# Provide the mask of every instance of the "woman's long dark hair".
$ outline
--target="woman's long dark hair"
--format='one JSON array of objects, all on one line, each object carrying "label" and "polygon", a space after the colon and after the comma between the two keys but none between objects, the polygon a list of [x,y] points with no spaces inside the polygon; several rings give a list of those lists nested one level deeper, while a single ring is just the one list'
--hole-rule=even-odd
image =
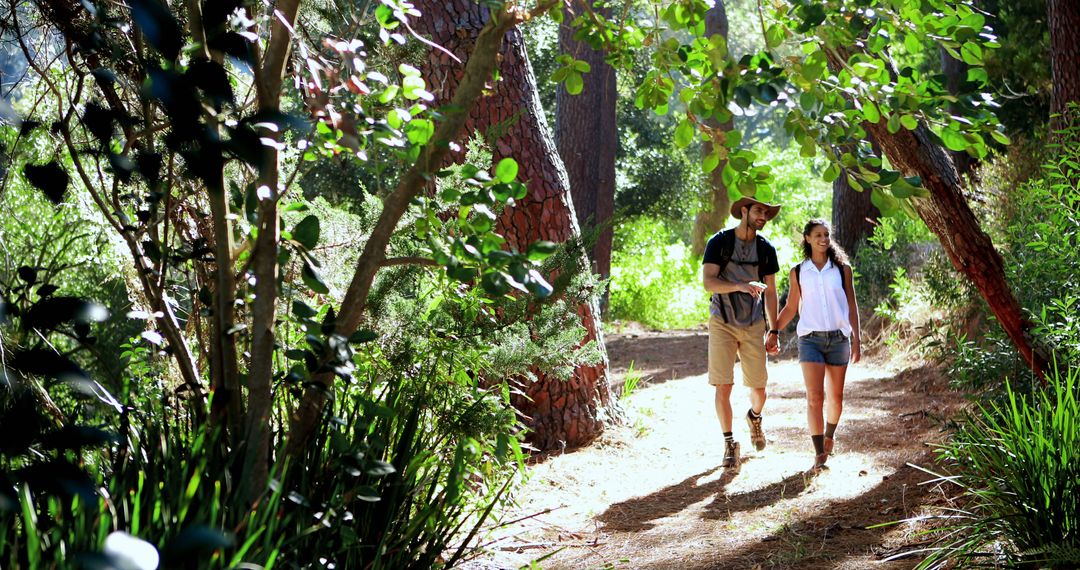
[{"label": "woman's long dark hair", "polygon": [[808,221],[803,230],[803,238],[802,246],[804,259],[810,259],[812,254],[812,249],[807,240],[807,238],[816,226],[823,226],[830,232],[830,245],[827,251],[827,255],[834,265],[849,265],[848,256],[841,246],[832,240],[832,229],[830,224],[824,219],[816,218]]}]

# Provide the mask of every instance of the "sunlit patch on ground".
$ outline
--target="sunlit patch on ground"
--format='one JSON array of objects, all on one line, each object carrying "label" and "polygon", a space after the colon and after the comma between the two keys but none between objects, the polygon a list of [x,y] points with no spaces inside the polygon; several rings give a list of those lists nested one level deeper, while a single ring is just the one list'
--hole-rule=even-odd
[{"label": "sunlit patch on ground", "polygon": [[[905,464],[924,463],[930,458],[924,442],[940,435],[925,413],[929,395],[911,389],[912,378],[875,366],[853,366],[848,377],[845,412],[837,435],[836,452],[823,472],[806,474],[814,458],[806,429],[801,370],[791,359],[770,366],[770,397],[765,410],[766,450],[753,451],[742,415],[747,407],[747,392],[739,385],[733,396],[736,438],[742,443],[743,457],[738,470],[721,470],[722,436],[712,407],[713,391],[702,374],[645,384],[627,400],[628,422],[585,449],[546,459],[533,467],[531,481],[518,495],[519,507],[504,518],[530,517],[495,534],[489,559],[477,562],[475,568],[517,568],[548,554],[542,568],[809,568],[860,567],[880,559],[873,553],[891,536],[905,533],[903,526],[868,531],[865,527],[914,515],[927,491],[918,484],[930,478]],[[883,564],[885,568],[909,568],[916,563],[912,560]],[[935,410],[949,404],[940,393],[933,394]]]}]

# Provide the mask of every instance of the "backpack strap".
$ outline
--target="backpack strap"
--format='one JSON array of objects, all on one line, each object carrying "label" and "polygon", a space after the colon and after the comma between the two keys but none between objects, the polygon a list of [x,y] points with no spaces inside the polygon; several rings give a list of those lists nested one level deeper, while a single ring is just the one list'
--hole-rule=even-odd
[{"label": "backpack strap", "polygon": [[[719,267],[717,277],[722,276],[724,270],[733,256],[736,238],[734,229],[729,229],[718,232],[720,252]],[[719,300],[719,294],[713,294],[717,299],[717,304],[719,307],[722,319],[725,323],[729,322],[723,302]]]}]

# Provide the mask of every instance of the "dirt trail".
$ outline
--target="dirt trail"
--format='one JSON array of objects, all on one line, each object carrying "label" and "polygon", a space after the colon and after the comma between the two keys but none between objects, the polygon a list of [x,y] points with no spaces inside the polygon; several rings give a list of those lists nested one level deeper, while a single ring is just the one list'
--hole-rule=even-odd
[{"label": "dirt trail", "polygon": [[[770,364],[769,398],[764,415],[768,448],[757,453],[750,444],[745,423],[737,412],[734,435],[742,443],[743,459],[739,471],[721,469],[722,439],[705,373],[706,334],[702,331],[611,335],[607,341],[616,382],[620,384],[631,360],[646,378],[624,402],[630,419],[587,448],[548,458],[531,468],[531,480],[518,495],[519,509],[504,518],[530,517],[505,529],[490,546],[492,557],[469,565],[475,568],[518,568],[547,555],[539,565],[546,569],[632,568],[637,569],[803,568],[910,568],[917,562],[911,559],[882,563],[880,559],[920,540],[910,524],[867,529],[919,513],[925,504],[942,502],[941,491],[924,483],[931,477],[907,464],[930,465],[932,454],[926,443],[942,440],[942,425],[962,403],[962,397],[947,390],[944,381],[928,367],[899,371],[880,364],[862,363],[849,369],[844,411],[829,469],[811,478],[803,474],[812,462],[812,450],[805,426],[805,405],[800,366],[790,355]],[[745,410],[749,394],[740,384],[733,395],[733,408]]]}]

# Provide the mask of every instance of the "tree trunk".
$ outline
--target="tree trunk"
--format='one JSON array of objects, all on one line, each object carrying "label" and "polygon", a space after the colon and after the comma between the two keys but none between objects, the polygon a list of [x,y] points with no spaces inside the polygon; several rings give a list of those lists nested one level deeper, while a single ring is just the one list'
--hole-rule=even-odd
[{"label": "tree trunk", "polygon": [[873,232],[880,214],[876,206],[871,202],[871,192],[867,190],[860,192],[851,187],[848,181],[846,168],[833,183],[832,212],[833,240],[843,248],[853,258],[860,246]]},{"label": "tree trunk", "polygon": [[[721,160],[717,166],[709,175],[708,195],[706,207],[699,210],[695,217],[691,238],[692,253],[696,256],[703,255],[707,240],[714,233],[722,229],[729,216],[730,199],[722,179],[722,172],[727,162],[726,158]],[[727,40],[729,27],[723,0],[717,0],[714,6],[706,12],[706,38],[718,34]],[[702,157],[712,154],[713,147],[711,141],[704,144],[702,150]],[[733,129],[733,120],[718,126],[726,133]],[[710,126],[717,126],[710,118]]]},{"label": "tree trunk", "polygon": [[[833,183],[832,219],[833,231],[833,239],[853,258],[862,242],[873,233],[876,223],[880,216],[879,210],[872,203],[870,191],[858,191],[851,187],[847,177],[847,170],[843,169],[840,175]],[[872,135],[867,134],[875,155],[881,157],[881,150]]]},{"label": "tree trunk", "polygon": [[1051,107],[1051,128],[1055,130],[1067,125],[1061,118],[1067,110],[1067,102],[1080,102],[1080,3],[1075,0],[1047,0],[1051,50],[1051,62],[1053,82],[1053,93]]},{"label": "tree trunk", "polygon": [[[601,228],[589,252],[595,271],[603,280],[610,277],[612,238],[611,218],[614,212],[615,178],[615,157],[618,141],[616,118],[616,77],[614,69],[605,62],[604,54],[573,38],[575,29],[569,24],[584,10],[593,9],[606,16],[609,10],[605,8],[581,8],[576,11],[573,4],[565,10],[565,17],[559,31],[560,51],[588,63],[591,69],[584,77],[584,90],[577,95],[570,95],[561,82],[557,88],[555,122],[555,142],[568,175],[573,204],[579,225],[587,234],[594,228]],[[596,0],[580,0],[592,5]],[[606,292],[601,304],[606,307]]]},{"label": "tree trunk", "polygon": [[[520,166],[520,178],[528,182],[528,196],[504,211],[498,221],[497,230],[506,237],[509,247],[523,251],[529,243],[538,240],[562,242],[579,236],[566,173],[550,136],[520,30],[515,27],[507,33],[500,52],[499,80],[471,111],[458,144],[475,132],[500,135],[491,142],[495,162],[505,157],[513,157]],[[568,382],[539,374],[535,382],[522,383],[519,387],[523,395],[515,398],[515,406],[526,418],[526,424],[531,428],[530,443],[542,450],[581,446],[603,432],[605,411],[610,418],[615,407],[607,376],[607,359],[595,304],[590,303],[577,308],[588,334],[583,342],[596,339],[604,356],[599,365],[578,367]],[[456,90],[477,34],[488,18],[487,10],[465,0],[446,2],[424,0],[416,4],[425,17],[415,21],[415,29],[451,52],[460,62],[439,50],[431,50],[422,70],[426,82],[440,105],[446,103]],[[464,150],[450,153],[450,161],[461,161]]]},{"label": "tree trunk", "polygon": [[[946,80],[945,84],[948,92],[954,96],[960,96],[961,86],[966,80],[969,66],[965,61],[955,59],[944,48],[940,48],[940,58],[942,72]],[[977,160],[965,151],[948,151],[960,177],[971,177]],[[960,115],[960,105],[956,103],[950,103],[950,111],[955,115]]]}]

